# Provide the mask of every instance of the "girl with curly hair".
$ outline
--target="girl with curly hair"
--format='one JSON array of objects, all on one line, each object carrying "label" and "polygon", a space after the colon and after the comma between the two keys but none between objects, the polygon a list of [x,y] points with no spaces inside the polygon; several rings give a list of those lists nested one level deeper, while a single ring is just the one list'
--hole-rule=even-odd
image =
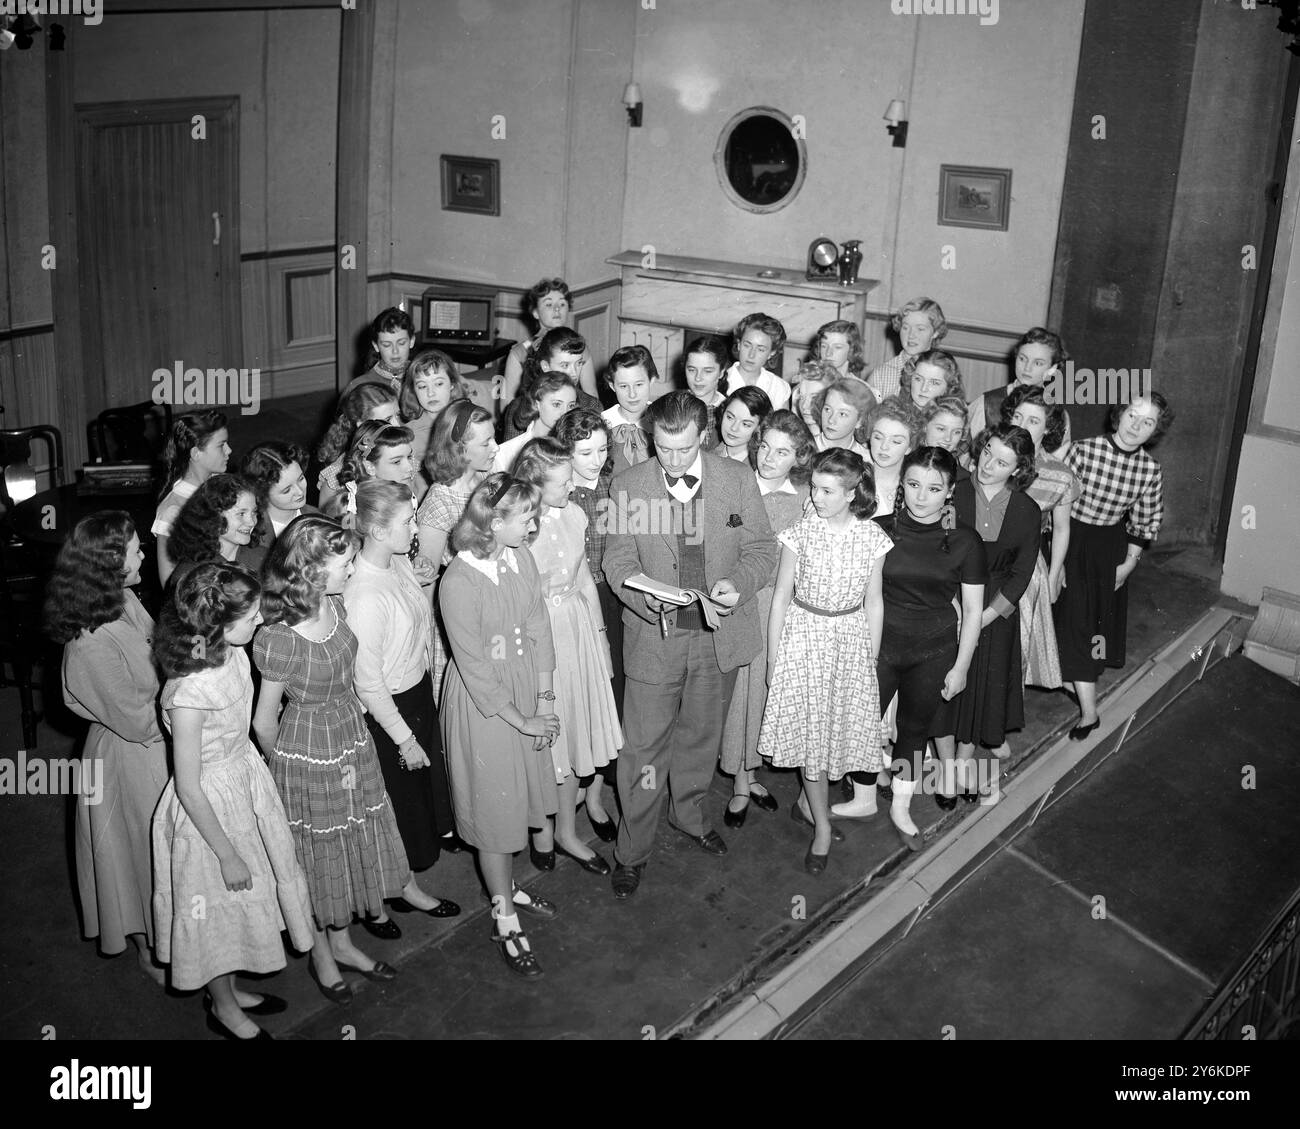
[{"label": "girl with curly hair", "polygon": [[334,497],[343,489],[338,477],[343,465],[343,458],[357,426],[365,420],[376,420],[395,425],[401,425],[401,414],[397,396],[385,387],[371,383],[362,383],[340,397],[337,414],[319,445],[316,454],[317,462],[322,465],[317,481],[319,507],[325,512]]},{"label": "girl with curly hair", "polygon": [[306,450],[296,443],[273,440],[256,445],[241,461],[241,475],[254,487],[258,511],[258,521],[250,540],[250,561],[259,569],[271,544],[296,517],[306,514],[318,514],[316,507],[306,504],[307,480],[304,472],[308,457]]},{"label": "girl with curly hair", "polygon": [[[768,414],[759,426],[751,462],[773,534],[778,536],[801,519],[809,496],[808,484],[817,451],[812,433],[794,412],[782,409]],[[766,633],[764,629],[760,650],[751,662],[739,668],[723,732],[719,759],[722,772],[733,777],[733,794],[723,815],[727,827],[743,826],[751,803],[765,811],[776,811],[776,802],[766,787],[754,778],[763,761],[757,751],[761,721],[768,694],[766,678]],[[768,580],[755,595],[760,626],[766,624],[770,611],[777,571],[775,566]]]},{"label": "girl with curly hair", "polygon": [[[932,731],[943,774],[935,800],[943,811],[956,805],[954,771],[962,775],[963,798],[973,802],[977,794],[971,779],[976,745],[993,750],[995,757],[1007,756],[1006,733],[1024,728],[1023,681],[1019,604],[1033,575],[1039,549],[1040,510],[1025,491],[1035,477],[1033,440],[1025,429],[1003,423],[978,435],[972,452],[977,472],[969,479],[957,482],[952,490],[956,521],[977,530],[984,542],[989,572],[980,622],[980,633],[964,691],[946,701],[935,716]],[[997,802],[995,787],[984,802]]]},{"label": "girl with curly hair", "polygon": [[[438,419],[425,463],[425,474],[432,482],[417,512],[418,543],[424,569],[437,577],[453,557],[448,545],[450,535],[474,489],[490,471],[498,448],[491,413],[465,399],[452,405]],[[431,670],[435,702],[441,693],[441,685],[449,654],[445,634],[437,608],[436,578],[432,595],[434,614],[434,650]]]},{"label": "girl with curly hair", "polygon": [[[508,404],[514,399],[523,383],[525,365],[546,336],[553,331],[565,328],[573,296],[562,278],[545,278],[533,285],[524,297],[524,312],[536,329],[533,337],[512,347],[506,359],[502,389],[502,402]],[[590,397],[599,397],[593,362],[583,342],[577,368],[573,376],[576,385]]]},{"label": "girl with curly hair", "polygon": [[810,348],[810,359],[832,364],[840,377],[853,377],[864,380],[865,361],[861,331],[855,323],[844,320],[836,320],[822,325],[817,331]]},{"label": "girl with curly hair", "polygon": [[169,574],[201,563],[223,561],[238,564],[245,569],[254,570],[260,561],[252,542],[258,516],[255,487],[239,474],[219,474],[208,479],[186,503],[177,520],[169,547],[175,563]]},{"label": "girl with curly hair", "polygon": [[230,1039],[270,1038],[248,1016],[283,1011],[284,1001],[239,989],[234,976],[240,970],[263,974],[285,968],[283,930],[297,951],[310,950],[314,937],[310,899],[286,816],[271,775],[249,739],[253,691],[249,661],[244,649],[261,621],[258,580],[241,569],[222,563],[203,563],[182,578],[164,607],[153,652],[167,679],[160,702],[173,737],[174,776],[165,789],[153,818],[154,908],[159,960],[171,963],[171,986],[183,992],[207,985],[208,1026]]},{"label": "girl with curly hair", "polygon": [[97,780],[98,798],[92,803],[88,794],[76,807],[75,856],[85,935],[97,939],[105,956],[124,952],[128,936],[136,948],[140,967],[161,986],[165,976],[150,955],[155,942],[151,905],[150,827],[152,815],[168,779],[166,750],[156,711],[159,682],[151,655],[154,621],[130,588],[139,583],[144,556],[131,518],[123,511],[110,509],[81,519],[62,546],[46,593],[45,622],[48,637],[64,645],[62,668],[63,698],[69,709],[91,723],[82,752],[82,780]]},{"label": "girl with curly hair", "polygon": [[[374,980],[392,979],[389,968],[356,949],[348,932],[354,915],[385,919],[384,899],[405,895],[410,908],[439,909],[438,901],[423,894],[413,880],[378,761],[353,686],[357,641],[345,618],[342,592],[352,572],[360,538],[324,517],[309,516],[293,521],[271,550],[265,563],[262,608],[264,623],[253,644],[253,658],[263,677],[253,725],[289,818],[299,861],[307,877],[317,929],[313,955],[313,975],[327,997],[333,1000],[342,987],[339,967],[353,969]],[[451,916],[457,908],[446,902],[447,910],[435,916]]]},{"label": "girl with curly hair", "polygon": [[160,583],[165,584],[175,565],[175,556],[168,547],[173,525],[186,502],[210,476],[226,472],[231,451],[229,444],[226,415],[218,411],[208,410],[183,415],[176,419],[164,453],[167,473],[151,533],[156,537],[156,551]]}]

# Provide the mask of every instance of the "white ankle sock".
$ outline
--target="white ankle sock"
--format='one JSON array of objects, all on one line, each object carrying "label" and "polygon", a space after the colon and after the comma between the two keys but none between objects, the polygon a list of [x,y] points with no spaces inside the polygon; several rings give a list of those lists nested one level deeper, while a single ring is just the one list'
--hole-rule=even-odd
[{"label": "white ankle sock", "polygon": [[915,835],[919,833],[917,828],[910,816],[910,802],[915,789],[915,781],[906,781],[896,778],[893,787],[893,798],[891,802],[891,818],[895,825],[906,835]]},{"label": "white ankle sock", "polygon": [[520,922],[517,914],[510,914],[497,917],[496,922],[498,934],[504,936],[512,932],[520,931]]},{"label": "white ankle sock", "polygon": [[832,805],[831,810],[832,814],[858,816],[876,814],[878,810],[877,806],[876,787],[874,780],[866,785],[858,783],[855,779],[853,783],[853,800]]}]

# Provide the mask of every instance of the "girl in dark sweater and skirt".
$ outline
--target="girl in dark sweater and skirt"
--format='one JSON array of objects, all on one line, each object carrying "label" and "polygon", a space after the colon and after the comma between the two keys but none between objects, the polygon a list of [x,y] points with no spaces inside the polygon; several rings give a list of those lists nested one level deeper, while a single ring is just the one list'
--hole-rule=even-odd
[{"label": "girl in dark sweater and skirt", "polygon": [[1144,449],[1164,435],[1175,415],[1163,395],[1154,392],[1112,409],[1106,435],[1074,443],[1065,462],[1081,481],[1082,493],[1071,514],[1071,541],[1065,563],[1065,587],[1054,609],[1063,680],[1073,682],[1081,713],[1080,723],[1069,732],[1072,739],[1083,740],[1099,725],[1095,683],[1105,667],[1121,668],[1126,660],[1127,580],[1158,533],[1163,519],[1163,479],[1159,463]]},{"label": "girl in dark sweater and skirt", "polygon": [[[903,461],[898,499],[893,513],[877,520],[894,541],[894,548],[886,555],[883,570],[884,625],[877,669],[881,704],[899,694],[891,819],[903,840],[912,850],[919,850],[923,840],[910,815],[910,803],[919,778],[921,762],[937,709],[963,691],[980,634],[980,619],[988,575],[984,543],[973,529],[954,520],[949,506],[958,465],[947,450],[925,446],[910,452]],[[960,633],[954,599],[960,594],[962,613]]]},{"label": "girl in dark sweater and skirt", "polygon": [[[969,777],[975,745],[993,749],[998,756],[1005,756],[1005,732],[1022,728],[1024,722],[1019,610],[1019,602],[1032,577],[1040,540],[1040,510],[1024,491],[1034,477],[1034,441],[1026,430],[1006,423],[983,431],[972,450],[977,473],[957,484],[952,494],[957,523],[974,528],[984,542],[989,571],[977,645],[965,691],[940,707],[934,722],[935,745],[943,766],[942,785],[935,798],[940,809],[949,810],[956,805],[954,771],[962,773],[964,797],[973,801],[976,792]],[[992,791],[989,802],[996,802],[997,790]]]}]

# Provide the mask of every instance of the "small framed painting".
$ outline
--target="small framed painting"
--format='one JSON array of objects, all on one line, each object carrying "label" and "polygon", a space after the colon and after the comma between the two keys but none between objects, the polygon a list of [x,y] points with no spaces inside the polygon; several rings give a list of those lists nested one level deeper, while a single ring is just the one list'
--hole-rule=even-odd
[{"label": "small framed painting", "polygon": [[499,160],[447,155],[440,155],[441,177],[441,209],[496,216],[500,214]]},{"label": "small framed painting", "polygon": [[939,225],[977,228],[1008,231],[1012,169],[941,165],[938,221]]}]

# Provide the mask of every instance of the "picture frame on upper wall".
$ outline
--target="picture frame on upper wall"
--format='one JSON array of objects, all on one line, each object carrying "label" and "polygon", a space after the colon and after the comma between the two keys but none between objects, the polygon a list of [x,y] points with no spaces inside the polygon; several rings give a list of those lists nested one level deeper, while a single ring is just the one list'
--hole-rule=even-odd
[{"label": "picture frame on upper wall", "polygon": [[1009,229],[1012,169],[949,165],[940,166],[938,224],[942,225],[1005,231]]},{"label": "picture frame on upper wall", "polygon": [[444,210],[500,216],[500,160],[442,154],[440,158],[441,184],[441,206]]}]

